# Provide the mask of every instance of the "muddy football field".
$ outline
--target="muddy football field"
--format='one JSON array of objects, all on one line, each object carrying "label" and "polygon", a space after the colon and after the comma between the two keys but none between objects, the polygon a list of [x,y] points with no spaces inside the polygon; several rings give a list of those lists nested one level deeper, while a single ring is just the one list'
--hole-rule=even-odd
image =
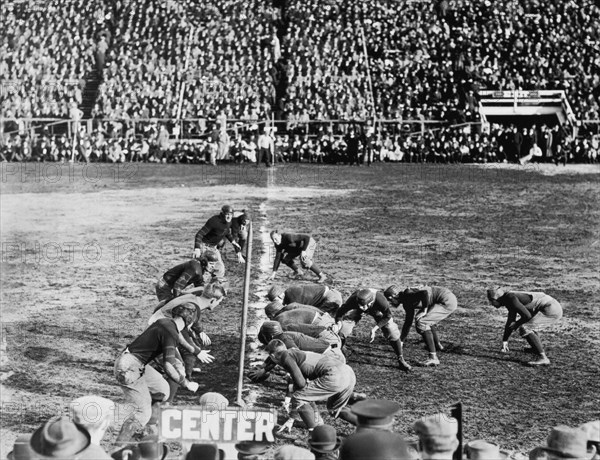
[{"label": "muddy football field", "polygon": [[[315,259],[329,276],[328,284],[347,296],[360,287],[384,288],[393,283],[404,285],[425,284],[449,287],[457,296],[460,308],[439,327],[446,350],[437,369],[417,366],[428,355],[414,328],[406,341],[405,357],[415,368],[409,375],[397,369],[393,351],[380,334],[369,344],[372,319],[364,317],[347,343],[348,362],[357,375],[357,388],[371,397],[393,399],[403,405],[394,429],[413,437],[411,425],[418,418],[463,402],[465,439],[482,438],[499,443],[506,450],[525,452],[544,441],[550,429],[557,424],[576,425],[599,418],[600,329],[599,282],[600,230],[599,170],[597,166],[505,166],[377,164],[372,167],[284,165],[269,171],[246,166],[124,165],[2,165],[1,209],[2,274],[1,455],[4,459],[18,434],[32,432],[48,417],[63,412],[71,399],[93,393],[124,403],[111,371],[116,354],[142,331],[155,305],[154,283],[167,269],[190,258],[196,231],[226,203],[252,213],[254,231],[249,321],[251,341],[261,320],[272,249],[263,243],[269,230],[311,233],[319,243]],[[494,285],[547,292],[563,304],[564,318],[540,335],[553,365],[539,369],[523,365],[534,356],[524,350],[526,342],[513,334],[508,355],[500,352],[506,311],[487,306],[485,289]],[[231,293],[218,309],[203,316],[216,361],[195,375],[202,391],[219,391],[235,401],[244,269],[228,245],[224,255]],[[260,386],[247,381],[243,396],[249,404],[279,407],[284,395],[283,379],[276,375]],[[282,443],[307,436],[300,422],[279,438]],[[108,448],[128,410],[120,403],[115,427],[105,439]],[[275,282],[283,285],[314,280],[291,280],[289,268],[281,267]],[[181,390],[178,404],[194,403],[198,396]],[[262,358],[249,346],[246,368]],[[351,428],[324,415],[345,436]],[[403,325],[403,310],[393,311],[397,324]]]}]

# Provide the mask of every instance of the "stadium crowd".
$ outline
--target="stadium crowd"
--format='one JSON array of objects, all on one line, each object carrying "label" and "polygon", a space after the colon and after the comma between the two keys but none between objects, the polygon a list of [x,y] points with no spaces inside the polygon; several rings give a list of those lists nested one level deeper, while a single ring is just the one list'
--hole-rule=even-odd
[{"label": "stadium crowd", "polygon": [[26,137],[15,134],[7,137],[0,149],[0,161],[17,162],[105,162],[115,163],[138,162],[199,164],[236,163],[256,164],[260,145],[266,144],[266,153],[270,159],[269,163],[298,163],[359,164],[375,162],[435,163],[551,162],[560,163],[596,163],[600,161],[600,135],[573,139],[557,126],[550,128],[546,126],[531,129],[493,125],[489,133],[478,133],[463,129],[444,127],[418,134],[383,127],[377,131],[351,126],[345,134],[335,134],[332,127],[320,127],[314,135],[300,132],[289,134],[260,133],[258,129],[226,131],[213,128],[209,136],[194,140],[170,141],[171,134],[165,124],[149,123],[141,127],[143,134],[137,135],[127,125],[111,126],[109,132],[97,128],[88,134],[84,130],[73,140],[67,134],[51,135],[45,131],[38,135]]}]

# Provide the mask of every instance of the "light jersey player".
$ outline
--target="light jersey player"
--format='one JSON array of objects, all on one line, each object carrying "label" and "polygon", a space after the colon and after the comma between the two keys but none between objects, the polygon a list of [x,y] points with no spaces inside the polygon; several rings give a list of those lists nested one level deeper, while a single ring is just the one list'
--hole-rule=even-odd
[{"label": "light jersey player", "polygon": [[445,319],[457,309],[457,298],[448,288],[432,286],[409,287],[402,291],[397,285],[391,285],[383,293],[392,306],[397,307],[402,304],[406,314],[400,337],[402,344],[408,335],[413,321],[417,332],[423,337],[429,352],[429,358],[421,364],[425,366],[436,366],[440,364],[437,352],[445,350],[440,342],[436,324]]},{"label": "light jersey player", "polygon": [[539,355],[538,359],[527,363],[532,366],[549,365],[550,361],[546,355],[537,331],[539,329],[556,322],[562,318],[563,312],[562,307],[559,302],[550,296],[542,292],[510,291],[500,288],[487,289],[487,297],[491,304],[497,308],[504,306],[509,311],[504,331],[502,352],[509,353],[508,341],[511,334],[518,329],[520,334]]}]

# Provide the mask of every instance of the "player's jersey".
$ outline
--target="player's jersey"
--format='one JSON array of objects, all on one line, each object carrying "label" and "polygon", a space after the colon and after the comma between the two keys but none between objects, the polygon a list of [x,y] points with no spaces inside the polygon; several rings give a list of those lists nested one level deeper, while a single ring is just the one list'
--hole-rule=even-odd
[{"label": "player's jersey", "polygon": [[325,298],[324,296],[329,287],[319,284],[308,284],[306,285],[299,285],[293,286],[285,290],[283,303],[286,305],[293,303],[297,303],[319,307]]},{"label": "player's jersey", "polygon": [[160,319],[153,323],[127,347],[130,353],[134,355],[145,365],[161,354],[168,355],[173,355],[178,344],[178,331],[174,319]]},{"label": "player's jersey", "polygon": [[203,281],[202,274],[203,276],[203,269],[201,263],[197,260],[191,260],[178,265],[168,270],[163,276],[164,281],[174,290],[178,293],[182,291],[187,286],[193,284],[197,287],[202,285]]},{"label": "player's jersey", "polygon": [[210,218],[205,224],[197,233],[195,239],[195,248],[200,248],[201,243],[213,246],[216,246],[223,238],[227,238],[232,242],[231,229],[231,222],[226,222],[224,218],[220,215],[217,215]]}]

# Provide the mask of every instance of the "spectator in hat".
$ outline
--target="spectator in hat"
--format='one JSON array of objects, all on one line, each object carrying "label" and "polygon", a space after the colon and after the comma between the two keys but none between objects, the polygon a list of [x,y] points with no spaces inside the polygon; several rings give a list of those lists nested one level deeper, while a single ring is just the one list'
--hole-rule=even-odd
[{"label": "spectator in hat", "polygon": [[277,449],[274,455],[274,460],[315,460],[315,456],[308,450],[303,448],[291,445],[284,445]]},{"label": "spectator in hat", "polygon": [[165,444],[157,441],[155,436],[147,436],[139,442],[133,443],[118,450],[111,454],[111,457],[115,460],[165,460],[169,452],[168,446]]},{"label": "spectator in hat", "polygon": [[496,444],[488,442],[484,440],[474,440],[467,443],[465,447],[466,455],[469,460],[502,460],[509,457],[508,453],[500,450],[500,447]]},{"label": "spectator in hat", "polygon": [[345,337],[349,336],[360,319],[366,314],[372,317],[375,321],[378,328],[380,328],[393,349],[396,355],[400,369],[407,371],[411,371],[411,366],[404,360],[399,328],[394,321],[389,304],[383,293],[374,289],[361,289],[354,292],[336,312],[335,317],[336,327],[341,335]]},{"label": "spectator in hat", "polygon": [[363,460],[367,459],[388,460],[406,460],[409,456],[407,445],[403,438],[400,434],[382,430],[371,430],[354,433],[347,437],[342,443],[339,456],[340,460]]},{"label": "spectator in hat", "polygon": [[78,398],[70,403],[69,409],[73,422],[85,428],[90,435],[91,442],[96,445],[99,445],[107,430],[114,420],[115,405],[113,401],[99,396],[91,395]]},{"label": "spectator in hat", "polygon": [[323,284],[303,284],[301,285],[296,285],[285,288],[276,285],[272,286],[268,292],[267,296],[270,301],[280,300],[285,305],[295,303],[314,306],[333,316],[343,302],[341,293],[335,289],[333,289]]},{"label": "spectator in hat", "polygon": [[509,353],[508,341],[513,331],[518,330],[521,337],[525,338],[534,351],[539,355],[539,359],[527,363],[532,366],[549,365],[550,361],[547,357],[537,331],[542,328],[554,323],[562,318],[563,312],[561,304],[550,296],[542,292],[518,291],[509,291],[502,288],[487,289],[487,298],[495,308],[506,307],[508,311],[507,319],[504,330],[502,352]]},{"label": "spectator in hat", "polygon": [[442,413],[421,418],[414,423],[413,427],[419,439],[421,447],[422,460],[427,460],[431,459],[440,460],[452,460],[453,455],[459,444],[457,436],[458,432],[458,421],[454,418]]},{"label": "spectator in hat", "polygon": [[51,458],[66,459],[76,458],[83,460],[110,460],[111,458],[99,445],[92,443],[90,435],[84,427],[75,423],[65,416],[56,416],[49,419],[31,435],[19,437],[13,446],[13,450],[9,457],[18,460],[51,459]]},{"label": "spectator in hat", "polygon": [[543,458],[550,460],[556,460],[568,458],[584,460],[592,459],[597,453],[595,444],[588,448],[588,435],[586,431],[580,428],[574,428],[562,425],[552,429],[547,439],[546,446],[535,447],[529,454],[530,460],[535,460]]},{"label": "spectator in hat", "polygon": [[211,443],[192,443],[187,450],[188,450],[185,456],[185,460],[220,460],[222,451],[219,449],[217,444]]},{"label": "spectator in hat", "polygon": [[313,429],[309,436],[308,443],[310,451],[314,454],[316,460],[337,460],[339,457],[339,450],[341,443],[341,438],[337,436],[337,433],[335,428],[329,425],[319,425]]},{"label": "spectator in hat", "polygon": [[238,460],[260,460],[264,459],[266,454],[271,446],[271,443],[260,442],[256,441],[243,441],[235,444],[235,448],[239,454],[237,456]]},{"label": "spectator in hat", "polygon": [[595,448],[595,453],[594,460],[600,460],[600,420],[590,421],[579,426],[579,428],[585,431],[587,435],[588,443],[588,449]]},{"label": "spectator in hat", "polygon": [[457,298],[448,288],[433,286],[410,287],[402,291],[397,285],[393,285],[384,290],[384,295],[393,307],[397,307],[401,304],[405,311],[406,315],[400,339],[403,344],[414,320],[416,330],[423,338],[429,351],[429,359],[424,362],[423,366],[436,366],[440,364],[437,352],[445,350],[439,339],[437,328],[438,323],[446,318],[457,309]]},{"label": "spectator in hat", "polygon": [[357,427],[356,432],[372,430],[384,430],[391,431],[394,423],[394,417],[400,410],[400,405],[394,401],[380,399],[376,400],[372,399],[366,399],[356,403],[351,406],[351,411],[357,416]]}]

